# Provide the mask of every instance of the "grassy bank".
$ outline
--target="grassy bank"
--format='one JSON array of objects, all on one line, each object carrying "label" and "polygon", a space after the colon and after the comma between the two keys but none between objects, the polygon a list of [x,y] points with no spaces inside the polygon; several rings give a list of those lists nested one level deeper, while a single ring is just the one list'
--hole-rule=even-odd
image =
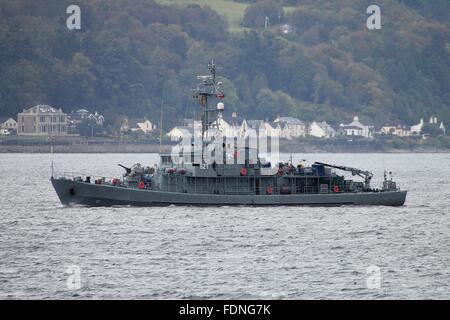
[{"label": "grassy bank", "polygon": [[220,14],[226,17],[229,23],[229,31],[238,32],[246,29],[239,25],[244,15],[247,4],[224,0],[156,0],[156,2],[166,5],[171,5],[173,4],[180,5],[197,4],[203,6],[207,5],[216,11]]},{"label": "grassy bank", "polygon": [[[240,24],[244,16],[245,9],[247,8],[248,4],[244,3],[240,3],[228,0],[156,0],[156,2],[166,5],[174,5],[172,4],[180,5],[197,4],[201,6],[207,5],[225,17],[226,17],[229,23],[229,32],[237,32],[246,30],[247,28],[242,27]],[[285,13],[293,11],[296,7],[285,6],[287,7],[283,7]]]}]

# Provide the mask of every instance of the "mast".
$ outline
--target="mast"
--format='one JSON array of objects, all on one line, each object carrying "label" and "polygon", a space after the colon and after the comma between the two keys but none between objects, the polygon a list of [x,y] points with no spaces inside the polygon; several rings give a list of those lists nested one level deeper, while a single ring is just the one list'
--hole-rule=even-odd
[{"label": "mast", "polygon": [[162,151],[162,147],[163,129],[163,114],[164,96],[164,84],[163,82],[163,86],[161,102],[160,119],[160,138],[159,136],[160,141],[159,152],[161,156]]},{"label": "mast", "polygon": [[217,106],[210,102],[223,99],[225,96],[223,92],[220,88],[222,84],[221,82],[216,83],[216,71],[214,63],[212,59],[208,66],[210,75],[198,75],[197,79],[201,81],[193,91],[193,98],[197,100],[201,108],[201,143],[202,141],[201,150],[201,159],[202,163],[205,163],[204,154],[205,147],[207,146],[208,140],[206,135],[209,129],[218,129],[218,118],[224,108],[223,103],[218,103]]}]

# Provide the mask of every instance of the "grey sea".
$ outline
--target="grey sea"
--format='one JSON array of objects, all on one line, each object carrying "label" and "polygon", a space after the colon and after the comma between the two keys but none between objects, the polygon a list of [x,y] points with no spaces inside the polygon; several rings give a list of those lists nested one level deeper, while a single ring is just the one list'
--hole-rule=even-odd
[{"label": "grey sea", "polygon": [[340,207],[336,208],[286,207],[254,208],[250,207],[221,207],[207,208],[185,207],[147,208],[123,207],[101,208],[65,207],[61,205],[49,181],[51,160],[55,161],[57,170],[120,177],[122,172],[117,163],[128,165],[137,162],[148,165],[156,163],[159,157],[153,154],[0,154],[0,299],[299,299],[449,299],[450,292],[450,154],[293,154],[294,162],[304,159],[365,168],[375,173],[374,186],[380,183],[385,169],[392,171],[401,188],[409,190],[405,206],[396,208],[386,207]]}]

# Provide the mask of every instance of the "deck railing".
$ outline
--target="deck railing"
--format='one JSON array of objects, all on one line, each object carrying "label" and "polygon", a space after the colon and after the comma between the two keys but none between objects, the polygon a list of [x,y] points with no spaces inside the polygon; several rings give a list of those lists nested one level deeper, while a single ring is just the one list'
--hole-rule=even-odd
[{"label": "deck railing", "polygon": [[[267,183],[262,185],[261,187],[257,187],[256,181],[251,177],[243,177],[227,178],[223,177],[209,178],[208,182],[204,181],[200,184],[195,177],[187,180],[188,177],[178,176],[174,176],[161,183],[159,189],[163,191],[184,193],[185,191],[204,194],[219,194],[242,195],[268,195],[269,193],[266,187]],[[326,190],[322,186],[321,190],[321,184],[304,186],[296,186],[295,183],[287,186],[276,186],[277,177],[273,177],[270,194],[276,195],[279,194],[308,194],[333,193],[332,184],[328,184]],[[84,173],[69,171],[65,171],[60,174],[54,171],[53,178],[64,178],[86,182],[86,178],[90,176],[90,183],[96,183],[96,181],[101,180],[103,184],[113,185],[112,181],[118,178],[120,182],[117,186],[134,188],[138,188],[133,184],[124,184],[123,177],[110,177],[99,175],[91,175]],[[246,183],[240,185],[245,178]],[[291,189],[283,189],[287,187]]]}]

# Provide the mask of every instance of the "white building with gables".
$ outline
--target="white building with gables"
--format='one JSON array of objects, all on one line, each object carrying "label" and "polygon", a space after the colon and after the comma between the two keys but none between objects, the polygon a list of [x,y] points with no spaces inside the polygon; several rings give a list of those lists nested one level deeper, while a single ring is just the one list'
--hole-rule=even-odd
[{"label": "white building with gables", "polygon": [[336,130],[329,125],[328,123],[324,122],[317,122],[315,121],[310,124],[308,132],[310,136],[316,137],[319,138],[326,138],[324,139],[332,138],[336,136]]},{"label": "white building with gables", "polygon": [[338,131],[338,134],[342,136],[358,136],[366,138],[373,138],[374,128],[373,126],[365,125],[360,122],[358,117],[356,116],[355,116],[352,122],[348,124],[340,124]]}]

